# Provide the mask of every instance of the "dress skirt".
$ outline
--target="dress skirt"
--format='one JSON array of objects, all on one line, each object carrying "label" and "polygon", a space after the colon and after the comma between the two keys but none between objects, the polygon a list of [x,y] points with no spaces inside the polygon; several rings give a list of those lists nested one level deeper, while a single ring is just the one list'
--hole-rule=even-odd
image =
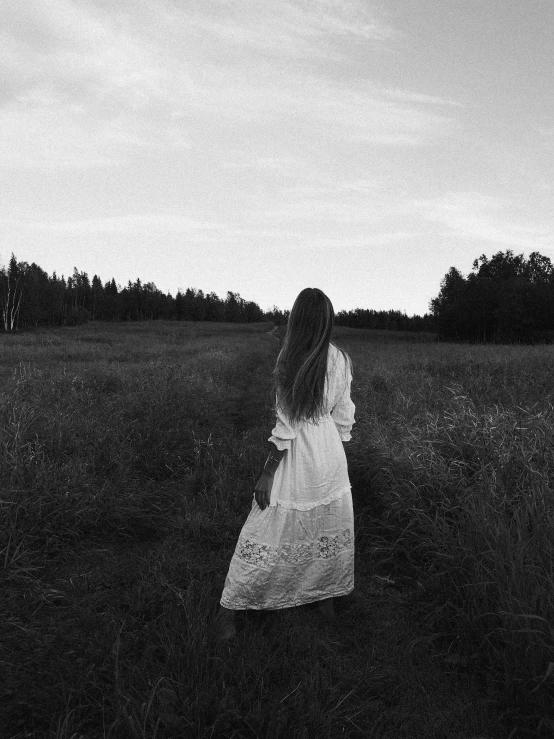
[{"label": "dress skirt", "polygon": [[254,500],[248,517],[241,531],[230,565],[221,600],[221,605],[232,610],[288,608],[350,593],[354,586],[354,534],[352,497],[349,488],[339,497],[325,504],[302,510],[276,505],[268,506],[262,511]]}]

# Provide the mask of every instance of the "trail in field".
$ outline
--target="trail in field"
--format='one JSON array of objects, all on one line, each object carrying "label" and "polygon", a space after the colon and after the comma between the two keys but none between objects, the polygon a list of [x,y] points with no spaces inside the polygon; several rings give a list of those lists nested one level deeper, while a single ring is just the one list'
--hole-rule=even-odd
[{"label": "trail in field", "polygon": [[235,430],[238,434],[242,432],[260,425],[261,420],[268,417],[272,408],[272,398],[269,377],[272,367],[268,353],[267,343],[263,341],[250,354],[239,358],[236,372],[235,391],[233,402],[228,414]]},{"label": "trail in field", "polygon": [[[344,720],[340,735],[355,737],[405,737],[411,739],[468,739],[476,736],[487,722],[485,702],[470,675],[452,665],[453,660],[432,650],[433,637],[413,613],[414,596],[418,595],[418,583],[397,574],[391,574],[386,562],[379,561],[377,542],[371,538],[370,508],[372,491],[365,489],[363,480],[352,479],[356,528],[363,518],[364,536],[357,540],[354,593],[336,601],[337,618],[327,633],[338,677],[350,688],[342,697],[350,708],[350,717]],[[259,425],[263,418],[267,424],[268,437],[273,419],[269,386],[270,373],[277,351],[276,344],[269,335],[267,344],[258,346],[244,361],[236,407],[230,416],[238,433]],[[276,633],[296,615],[284,612],[269,614]],[[286,610],[298,612],[298,618],[311,618],[309,607]],[[264,622],[257,613],[242,628],[249,629],[248,623]]]}]

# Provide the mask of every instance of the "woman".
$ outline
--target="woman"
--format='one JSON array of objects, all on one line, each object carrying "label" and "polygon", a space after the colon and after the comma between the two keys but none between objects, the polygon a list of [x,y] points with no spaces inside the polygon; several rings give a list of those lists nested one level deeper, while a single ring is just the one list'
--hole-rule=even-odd
[{"label": "woman", "polygon": [[350,398],[351,362],[347,354],[330,343],[335,313],[329,299],[320,289],[306,288],[300,292],[291,311],[282,348],[278,356],[274,373],[277,421],[270,438],[271,451],[255,488],[252,508],[240,534],[225,583],[217,619],[217,639],[224,640],[236,635],[234,616],[236,610],[253,609],[277,609],[317,602],[321,613],[331,619],[334,615],[332,598],[350,593],[354,585],[354,541],[352,500],[346,458],[342,443],[350,440],[355,407]]}]

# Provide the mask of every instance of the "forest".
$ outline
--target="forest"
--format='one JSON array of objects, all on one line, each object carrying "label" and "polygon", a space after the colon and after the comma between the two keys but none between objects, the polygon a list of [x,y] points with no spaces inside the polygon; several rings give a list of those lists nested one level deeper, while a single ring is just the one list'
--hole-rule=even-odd
[{"label": "forest", "polygon": [[408,316],[407,314],[397,310],[379,311],[371,309],[364,309],[358,308],[350,311],[339,311],[336,316],[336,325],[341,326],[377,330],[427,332],[434,332],[433,316],[429,314]]},{"label": "forest", "polygon": [[13,253],[7,268],[0,269],[0,305],[3,329],[8,332],[26,328],[44,326],[74,326],[93,321],[185,320],[244,323],[264,321],[265,314],[257,304],[243,299],[238,293],[228,292],[224,300],[213,293],[206,294],[201,290],[189,288],[184,291],[179,290],[175,297],[164,293],[151,282],[143,283],[139,278],[122,288],[113,278],[105,283],[95,274],[91,280],[87,273],[74,268],[72,276],[65,278],[54,273],[51,277],[40,267],[34,263],[19,262]]},{"label": "forest", "polygon": [[[97,274],[92,277],[76,268],[67,279],[54,273],[50,277],[39,265],[20,262],[13,253],[7,267],[0,268],[0,308],[2,319],[0,331],[9,332],[36,327],[74,326],[93,321],[132,321],[155,320],[200,321],[242,323],[270,321],[280,326],[286,323],[290,311],[275,307],[265,312],[255,302],[245,300],[236,292],[228,291],[225,299],[196,288],[179,289],[175,296],[164,293],[151,282],[144,283],[139,278],[122,288],[113,278],[103,283]],[[408,316],[398,311],[381,311],[357,309],[349,312],[343,311],[337,314],[337,325],[403,331],[431,330],[431,317]]]},{"label": "forest", "polygon": [[551,343],[554,339],[554,268],[549,258],[534,251],[527,259],[523,254],[516,255],[510,250],[497,253],[490,258],[483,255],[474,261],[472,272],[465,278],[456,267],[451,267],[441,283],[439,294],[430,303],[434,329],[441,340],[493,343]]},{"label": "forest", "polygon": [[[554,266],[549,258],[533,251],[528,258],[508,250],[489,257],[483,255],[474,261],[472,270],[465,278],[457,267],[451,267],[441,282],[438,295],[430,301],[430,313],[410,316],[398,310],[377,310],[362,308],[337,312],[336,325],[363,329],[435,333],[438,340],[480,343],[551,343],[554,339]],[[1,329],[6,332],[38,327],[73,326],[93,321],[129,321],[162,320],[250,323],[271,321],[278,325],[286,324],[289,312],[275,306],[269,311],[262,310],[258,304],[244,299],[236,292],[228,291],[225,298],[196,288],[178,289],[176,296],[160,291],[153,282],[130,281],[123,288],[113,279],[103,282],[96,273],[91,280],[87,273],[75,268],[69,277],[49,275],[38,265],[21,262],[12,254],[7,267],[0,268],[0,293]]]}]

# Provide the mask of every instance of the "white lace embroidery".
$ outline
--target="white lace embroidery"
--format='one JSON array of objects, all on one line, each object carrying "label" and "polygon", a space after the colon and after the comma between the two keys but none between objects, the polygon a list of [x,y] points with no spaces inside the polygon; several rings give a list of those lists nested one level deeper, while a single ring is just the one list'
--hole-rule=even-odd
[{"label": "white lace embroidery", "polygon": [[236,550],[236,556],[248,563],[253,565],[266,567],[284,564],[307,562],[317,559],[329,559],[335,557],[344,551],[353,547],[353,538],[350,528],[334,536],[322,535],[313,542],[296,544],[285,544],[278,549],[246,538],[239,538]]},{"label": "white lace embroidery", "polygon": [[340,490],[332,492],[323,498],[305,503],[301,503],[295,500],[282,499],[278,497],[270,501],[270,507],[280,506],[281,508],[292,509],[302,511],[307,511],[323,505],[327,505],[332,502],[337,500],[350,491],[352,489],[349,482],[347,486]]}]

